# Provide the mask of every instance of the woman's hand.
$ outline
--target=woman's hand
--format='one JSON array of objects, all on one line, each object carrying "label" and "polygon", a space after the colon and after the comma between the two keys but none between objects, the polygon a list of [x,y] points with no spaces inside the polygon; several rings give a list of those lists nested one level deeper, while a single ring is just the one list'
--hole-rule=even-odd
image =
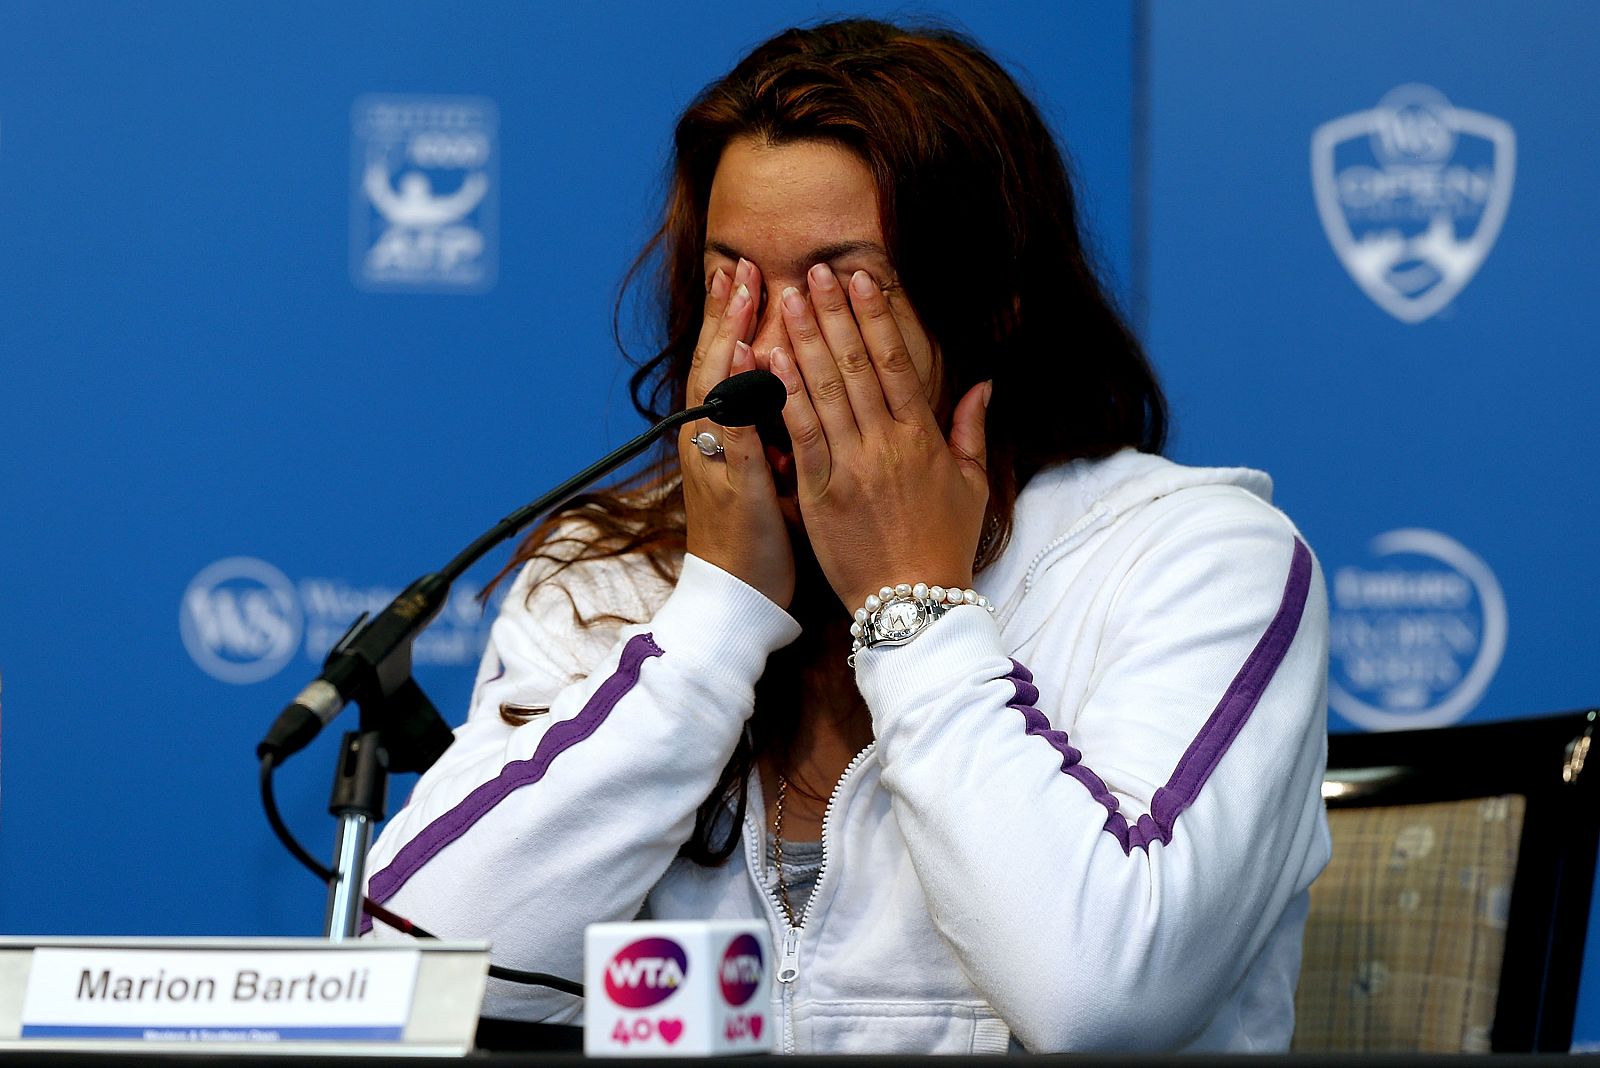
[{"label": "woman's hand", "polygon": [[[678,441],[684,489],[688,551],[744,581],[785,609],[793,598],[795,581],[793,553],[759,435],[754,427],[725,428],[703,421],[681,428]],[[749,341],[754,323],[761,276],[753,264],[741,259],[732,278],[718,268],[709,287],[703,324],[687,381],[687,404],[701,404],[710,389],[730,376],[756,367]],[[692,439],[708,429],[721,441],[723,453],[706,457]]]},{"label": "woman's hand", "polygon": [[948,440],[942,432],[917,369],[911,344],[929,355],[928,379],[938,381],[937,359],[909,308],[898,316],[884,292],[866,271],[856,271],[846,289],[825,264],[808,272],[807,295],[791,287],[783,292],[782,315],[794,352],[774,348],[770,364],[790,393],[783,414],[793,444],[799,508],[815,555],[846,610],[854,611],[883,586],[904,583],[969,587],[988,495],[984,422],[991,386],[987,381],[972,388],[955,406]]}]

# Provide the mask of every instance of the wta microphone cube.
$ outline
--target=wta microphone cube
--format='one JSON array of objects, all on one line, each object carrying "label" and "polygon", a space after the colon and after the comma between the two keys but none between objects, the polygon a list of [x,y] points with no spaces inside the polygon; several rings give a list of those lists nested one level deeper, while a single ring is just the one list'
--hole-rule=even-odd
[{"label": "wta microphone cube", "polygon": [[745,921],[647,922],[590,924],[585,935],[585,999],[584,1052],[590,1056],[697,1056],[772,1052],[773,1037],[770,1015],[771,953],[765,924]]}]

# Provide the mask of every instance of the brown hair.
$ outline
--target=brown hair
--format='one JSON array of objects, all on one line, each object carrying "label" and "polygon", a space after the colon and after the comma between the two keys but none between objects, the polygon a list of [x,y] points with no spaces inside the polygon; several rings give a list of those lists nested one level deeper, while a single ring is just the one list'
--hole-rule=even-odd
[{"label": "brown hair", "polygon": [[[760,46],[696,99],[677,124],[665,218],[628,273],[623,290],[652,270],[666,337],[656,354],[637,368],[630,381],[634,406],[653,421],[682,406],[704,298],[703,253],[710,188],[724,148],[739,137],[773,144],[819,139],[842,145],[866,162],[874,177],[886,246],[900,283],[941,354],[943,396],[954,398],[985,378],[995,383],[987,420],[990,531],[975,566],[991,564],[1009,539],[1016,497],[1031,476],[1052,463],[1107,455],[1126,446],[1159,453],[1164,443],[1168,413],[1153,369],[1096,278],[1079,231],[1076,203],[1064,158],[1035,106],[1000,65],[966,37],[944,28],[907,28],[871,20],[847,20],[785,31]],[[587,495],[528,535],[506,572],[536,557],[556,562],[551,578],[575,561],[637,554],[664,578],[673,579],[686,542],[676,453],[669,442],[645,474],[612,490]],[[764,754],[782,760],[798,719],[796,671],[812,650],[805,639],[771,657],[756,698],[760,712],[701,811],[684,855],[703,864],[721,863],[737,845],[748,776]],[[559,530],[576,509],[590,528],[576,547]],[[728,801],[737,809],[731,824],[720,818]]]}]

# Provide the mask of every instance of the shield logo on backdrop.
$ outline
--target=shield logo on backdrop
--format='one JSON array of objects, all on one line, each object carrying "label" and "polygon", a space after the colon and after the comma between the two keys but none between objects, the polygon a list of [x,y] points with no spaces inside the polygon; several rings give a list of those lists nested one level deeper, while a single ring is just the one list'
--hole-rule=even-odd
[{"label": "shield logo on backdrop", "polygon": [[1373,109],[1350,114],[1319,126],[1312,135],[1311,164],[1314,194],[1321,220],[1335,252],[1355,282],[1382,309],[1406,324],[1421,323],[1449,304],[1473,278],[1497,239],[1510,204],[1515,168],[1515,137],[1511,125],[1490,115],[1453,106],[1438,89],[1410,83],[1390,91]]}]

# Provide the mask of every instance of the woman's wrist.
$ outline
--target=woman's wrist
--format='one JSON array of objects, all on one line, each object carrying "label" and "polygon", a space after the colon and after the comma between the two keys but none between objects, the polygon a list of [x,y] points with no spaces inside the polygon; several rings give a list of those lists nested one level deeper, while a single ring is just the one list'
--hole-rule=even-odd
[{"label": "woman's wrist", "polygon": [[883,645],[900,645],[911,641],[955,607],[968,606],[983,608],[993,616],[995,609],[986,596],[969,587],[940,585],[917,582],[880,587],[876,592],[865,596],[861,606],[856,609],[851,627],[852,647],[846,662],[854,667],[856,653]]}]

